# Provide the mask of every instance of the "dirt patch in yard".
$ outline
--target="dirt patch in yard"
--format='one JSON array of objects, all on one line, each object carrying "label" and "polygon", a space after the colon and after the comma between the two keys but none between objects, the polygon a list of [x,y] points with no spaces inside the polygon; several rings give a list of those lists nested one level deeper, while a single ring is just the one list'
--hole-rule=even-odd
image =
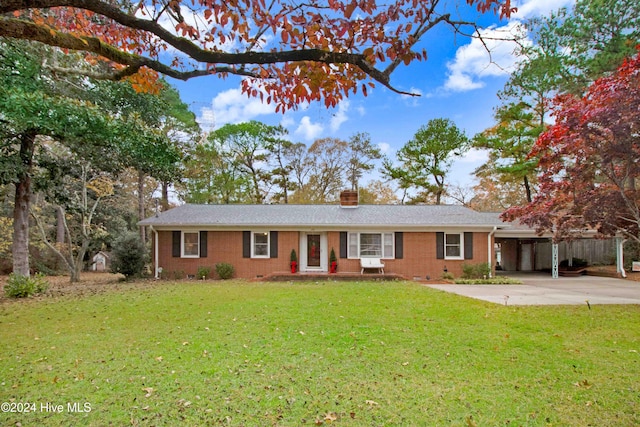
[{"label": "dirt patch in yard", "polygon": [[[80,297],[93,295],[109,291],[121,291],[133,289],[144,289],[153,287],[157,282],[153,280],[140,280],[129,282],[124,281],[124,276],[119,274],[90,272],[83,272],[80,281],[76,283],[70,283],[68,276],[47,276],[46,279],[49,284],[48,290],[45,293],[29,299],[37,299],[66,296]],[[14,301],[22,299],[7,298],[3,290],[9,276],[0,276],[0,302],[5,303],[9,301]]]}]

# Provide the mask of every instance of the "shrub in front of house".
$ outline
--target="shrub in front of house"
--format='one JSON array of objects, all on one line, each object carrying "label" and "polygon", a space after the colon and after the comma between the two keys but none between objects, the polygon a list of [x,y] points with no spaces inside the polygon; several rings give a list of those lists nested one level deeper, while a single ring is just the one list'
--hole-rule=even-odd
[{"label": "shrub in front of house", "polygon": [[234,268],[231,264],[223,262],[215,264],[215,269],[216,273],[220,279],[226,280],[232,278],[235,272]]},{"label": "shrub in front of house", "polygon": [[147,261],[147,249],[137,233],[127,233],[115,241],[113,247],[113,257],[111,266],[111,270],[116,273],[122,273],[127,279],[135,277],[141,276]]},{"label": "shrub in front of house", "polygon": [[448,272],[443,272],[442,276],[440,277],[444,280],[453,280],[455,277],[452,273]]},{"label": "shrub in front of house", "polygon": [[463,270],[462,279],[481,279],[490,277],[491,273],[491,267],[489,263],[485,263],[473,264],[464,263],[462,266],[462,272]]},{"label": "shrub in front of house", "polygon": [[453,282],[456,284],[477,285],[511,285],[522,284],[521,280],[503,276],[498,277],[474,279],[457,279]]},{"label": "shrub in front of house", "polygon": [[7,297],[16,298],[24,298],[39,294],[44,292],[48,289],[49,285],[43,275],[39,273],[32,276],[24,276],[17,274],[11,273],[4,288],[5,294]]},{"label": "shrub in front of house", "polygon": [[199,266],[198,269],[197,274],[197,278],[200,279],[204,280],[209,278],[210,276],[211,271],[211,267],[203,266]]}]

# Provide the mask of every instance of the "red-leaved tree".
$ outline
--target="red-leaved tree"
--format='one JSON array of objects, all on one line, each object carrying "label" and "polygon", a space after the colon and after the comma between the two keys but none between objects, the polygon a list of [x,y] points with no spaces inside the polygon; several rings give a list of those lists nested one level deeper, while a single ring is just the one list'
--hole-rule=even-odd
[{"label": "red-leaved tree", "polygon": [[619,235],[640,244],[640,46],[638,55],[628,60],[613,74],[599,79],[593,83],[584,97],[580,98],[569,95],[558,96],[555,100],[555,124],[540,136],[532,151],[531,156],[539,156],[541,174],[538,178],[539,190],[534,200],[526,206],[509,208],[502,217],[511,221],[519,218],[522,223],[536,228],[538,232],[553,232],[556,240],[572,239],[576,232],[586,229],[596,230],[603,237]]},{"label": "red-leaved tree", "polygon": [[327,106],[334,106],[350,93],[363,92],[377,83],[399,92],[391,84],[391,74],[400,64],[427,58],[427,51],[417,46],[432,28],[446,24],[457,34],[477,35],[475,23],[454,16],[461,2],[474,6],[482,12],[496,10],[504,17],[516,10],[510,6],[510,0],[461,0],[452,2],[413,0],[394,0],[381,4],[375,0],[184,0],[154,0],[135,2],[128,0],[1,0],[0,5],[0,36],[36,41],[65,49],[87,52],[91,60],[108,66],[82,71],[88,74],[116,79],[128,77],[141,86],[148,85],[158,73],[183,80],[213,74],[224,77],[230,74],[244,76],[243,89],[246,94],[276,103],[278,111],[291,108],[303,102],[323,100]]}]

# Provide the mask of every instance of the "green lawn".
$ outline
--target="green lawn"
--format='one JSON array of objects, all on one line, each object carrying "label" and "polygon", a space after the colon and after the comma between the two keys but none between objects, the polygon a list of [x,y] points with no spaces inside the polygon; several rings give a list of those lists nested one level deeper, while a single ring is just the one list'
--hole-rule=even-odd
[{"label": "green lawn", "polygon": [[[0,414],[0,425],[20,425],[263,426],[336,425],[355,426],[631,426],[640,424],[640,306],[516,307],[490,304],[432,290],[415,283],[392,282],[318,283],[211,282],[161,283],[156,288],[105,293],[81,298],[62,298],[0,304],[0,402],[9,402]],[[7,408],[36,410],[29,413],[6,412]]]}]

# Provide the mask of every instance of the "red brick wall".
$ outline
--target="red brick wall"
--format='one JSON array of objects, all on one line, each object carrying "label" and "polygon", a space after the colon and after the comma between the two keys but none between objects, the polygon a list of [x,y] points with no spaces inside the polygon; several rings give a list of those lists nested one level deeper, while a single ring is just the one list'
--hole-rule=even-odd
[{"label": "red brick wall", "polygon": [[462,264],[474,264],[485,263],[488,261],[487,246],[487,239],[488,233],[473,233],[473,259],[463,260],[448,260],[436,258],[436,233],[432,232],[426,233],[404,233],[403,240],[403,244],[404,250],[403,259],[385,260],[385,271],[402,274],[409,278],[418,277],[425,279],[427,275],[432,279],[441,278],[446,265],[447,271],[457,277],[462,276]]},{"label": "red brick wall", "polygon": [[159,231],[158,235],[159,241],[159,266],[163,268],[163,276],[170,278],[179,276],[196,275],[199,266],[211,267],[212,274],[215,269],[215,264],[222,262],[230,263],[235,268],[235,277],[248,278],[254,278],[260,276],[265,276],[274,272],[284,272],[289,270],[290,250],[299,248],[299,232],[282,231],[278,233],[278,258],[255,259],[249,258],[243,258],[243,236],[242,231],[209,231],[207,238],[207,248],[208,258],[188,258],[172,257],[172,231]]},{"label": "red brick wall", "polygon": [[[227,262],[234,266],[237,278],[254,278],[277,272],[286,272],[290,270],[289,263],[291,249],[295,249],[299,257],[299,232],[282,231],[278,232],[278,258],[262,259],[242,258],[242,231],[209,231],[207,240],[208,258],[172,258],[172,231],[159,231],[159,264],[163,269],[163,277],[173,278],[177,275],[196,275],[198,267],[203,266],[211,267],[213,273],[215,264],[219,262]],[[433,280],[441,277],[446,265],[447,271],[458,277],[462,274],[462,265],[484,263],[488,261],[487,233],[473,233],[473,260],[436,260],[436,232],[404,232],[403,237],[403,259],[385,259],[385,272],[401,274],[409,278],[418,277],[425,279],[427,275]],[[340,259],[340,232],[327,232],[327,257],[333,247],[338,259],[338,272],[360,272],[360,263],[358,259]]]}]

